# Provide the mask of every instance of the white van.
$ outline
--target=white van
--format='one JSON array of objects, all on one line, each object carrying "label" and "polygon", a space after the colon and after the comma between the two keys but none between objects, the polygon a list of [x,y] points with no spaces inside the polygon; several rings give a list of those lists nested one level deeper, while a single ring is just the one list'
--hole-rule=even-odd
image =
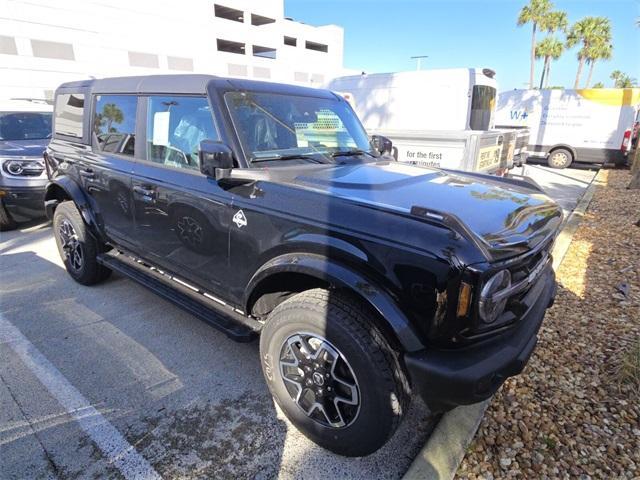
[{"label": "white van", "polygon": [[570,90],[553,89],[543,90],[516,90],[499,93],[495,124],[507,128],[529,127],[530,131],[530,138],[528,150],[529,156],[545,159],[552,168],[565,168],[574,161],[594,163],[612,163],[623,164],[631,147],[631,139],[634,123],[640,104],[640,88],[628,89],[592,89]]},{"label": "white van", "polygon": [[397,160],[420,165],[494,173],[513,165],[515,136],[513,132],[493,131],[497,87],[494,70],[475,68],[460,68],[346,76],[332,79],[326,87],[343,96],[349,101],[369,133],[386,136],[392,140]]}]

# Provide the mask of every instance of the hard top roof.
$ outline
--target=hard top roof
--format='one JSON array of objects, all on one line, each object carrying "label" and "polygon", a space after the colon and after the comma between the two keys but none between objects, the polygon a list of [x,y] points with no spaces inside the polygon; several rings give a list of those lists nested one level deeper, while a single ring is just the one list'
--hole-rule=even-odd
[{"label": "hard top roof", "polygon": [[136,93],[143,94],[147,93],[186,94],[205,94],[210,83],[215,89],[230,90],[267,92],[328,98],[337,98],[330,91],[320,89],[272,82],[267,82],[245,79],[227,78],[210,75],[194,74],[175,74],[173,75],[159,75],[118,77],[99,79],[90,79],[64,83],[59,86],[57,92],[70,93],[88,89],[93,93]]}]

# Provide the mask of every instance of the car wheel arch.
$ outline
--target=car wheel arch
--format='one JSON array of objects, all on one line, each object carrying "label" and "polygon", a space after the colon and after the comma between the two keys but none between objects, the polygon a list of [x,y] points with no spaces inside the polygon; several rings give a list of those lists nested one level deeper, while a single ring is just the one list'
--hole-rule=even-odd
[{"label": "car wheel arch", "polygon": [[48,184],[45,189],[45,195],[44,199],[46,212],[49,219],[53,219],[53,214],[57,205],[63,201],[73,201],[85,222],[95,235],[98,230],[98,224],[92,207],[79,186],[71,179],[67,177],[62,177],[56,179]]},{"label": "car wheel arch", "polygon": [[555,151],[561,149],[567,150],[571,153],[572,157],[572,161],[576,161],[577,159],[577,153],[574,147],[571,146],[567,144],[555,144],[549,149],[547,154],[547,158]]},{"label": "car wheel arch", "polygon": [[[391,336],[395,347],[405,351],[416,351],[424,348],[424,345],[409,319],[397,305],[390,294],[358,272],[334,260],[317,254],[303,253],[288,253],[272,259],[263,265],[253,276],[247,286],[244,303],[246,312],[253,312],[265,294],[276,294],[267,300],[266,308],[273,308],[294,294],[314,288],[340,289],[363,300],[372,310],[377,326]],[[295,287],[293,292],[282,288],[290,286]]]}]

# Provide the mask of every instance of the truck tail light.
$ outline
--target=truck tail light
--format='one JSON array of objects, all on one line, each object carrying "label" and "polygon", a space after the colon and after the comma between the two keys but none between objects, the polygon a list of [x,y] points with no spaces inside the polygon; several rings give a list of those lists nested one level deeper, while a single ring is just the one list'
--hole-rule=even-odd
[{"label": "truck tail light", "polygon": [[621,150],[625,153],[629,152],[630,148],[631,140],[631,130],[627,129],[624,134],[621,146]]}]

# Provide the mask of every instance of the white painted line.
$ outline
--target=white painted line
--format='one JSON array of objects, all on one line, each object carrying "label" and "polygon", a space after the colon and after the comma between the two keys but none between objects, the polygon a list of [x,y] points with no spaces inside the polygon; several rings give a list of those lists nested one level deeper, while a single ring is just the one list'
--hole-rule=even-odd
[{"label": "white painted line", "polygon": [[118,430],[103,417],[90,403],[34,345],[11,323],[0,316],[0,343],[8,345],[34,374],[50,393],[65,409],[91,438],[105,456],[110,463],[117,467],[126,479],[161,479],[159,475],[153,468],[121,435]]}]

